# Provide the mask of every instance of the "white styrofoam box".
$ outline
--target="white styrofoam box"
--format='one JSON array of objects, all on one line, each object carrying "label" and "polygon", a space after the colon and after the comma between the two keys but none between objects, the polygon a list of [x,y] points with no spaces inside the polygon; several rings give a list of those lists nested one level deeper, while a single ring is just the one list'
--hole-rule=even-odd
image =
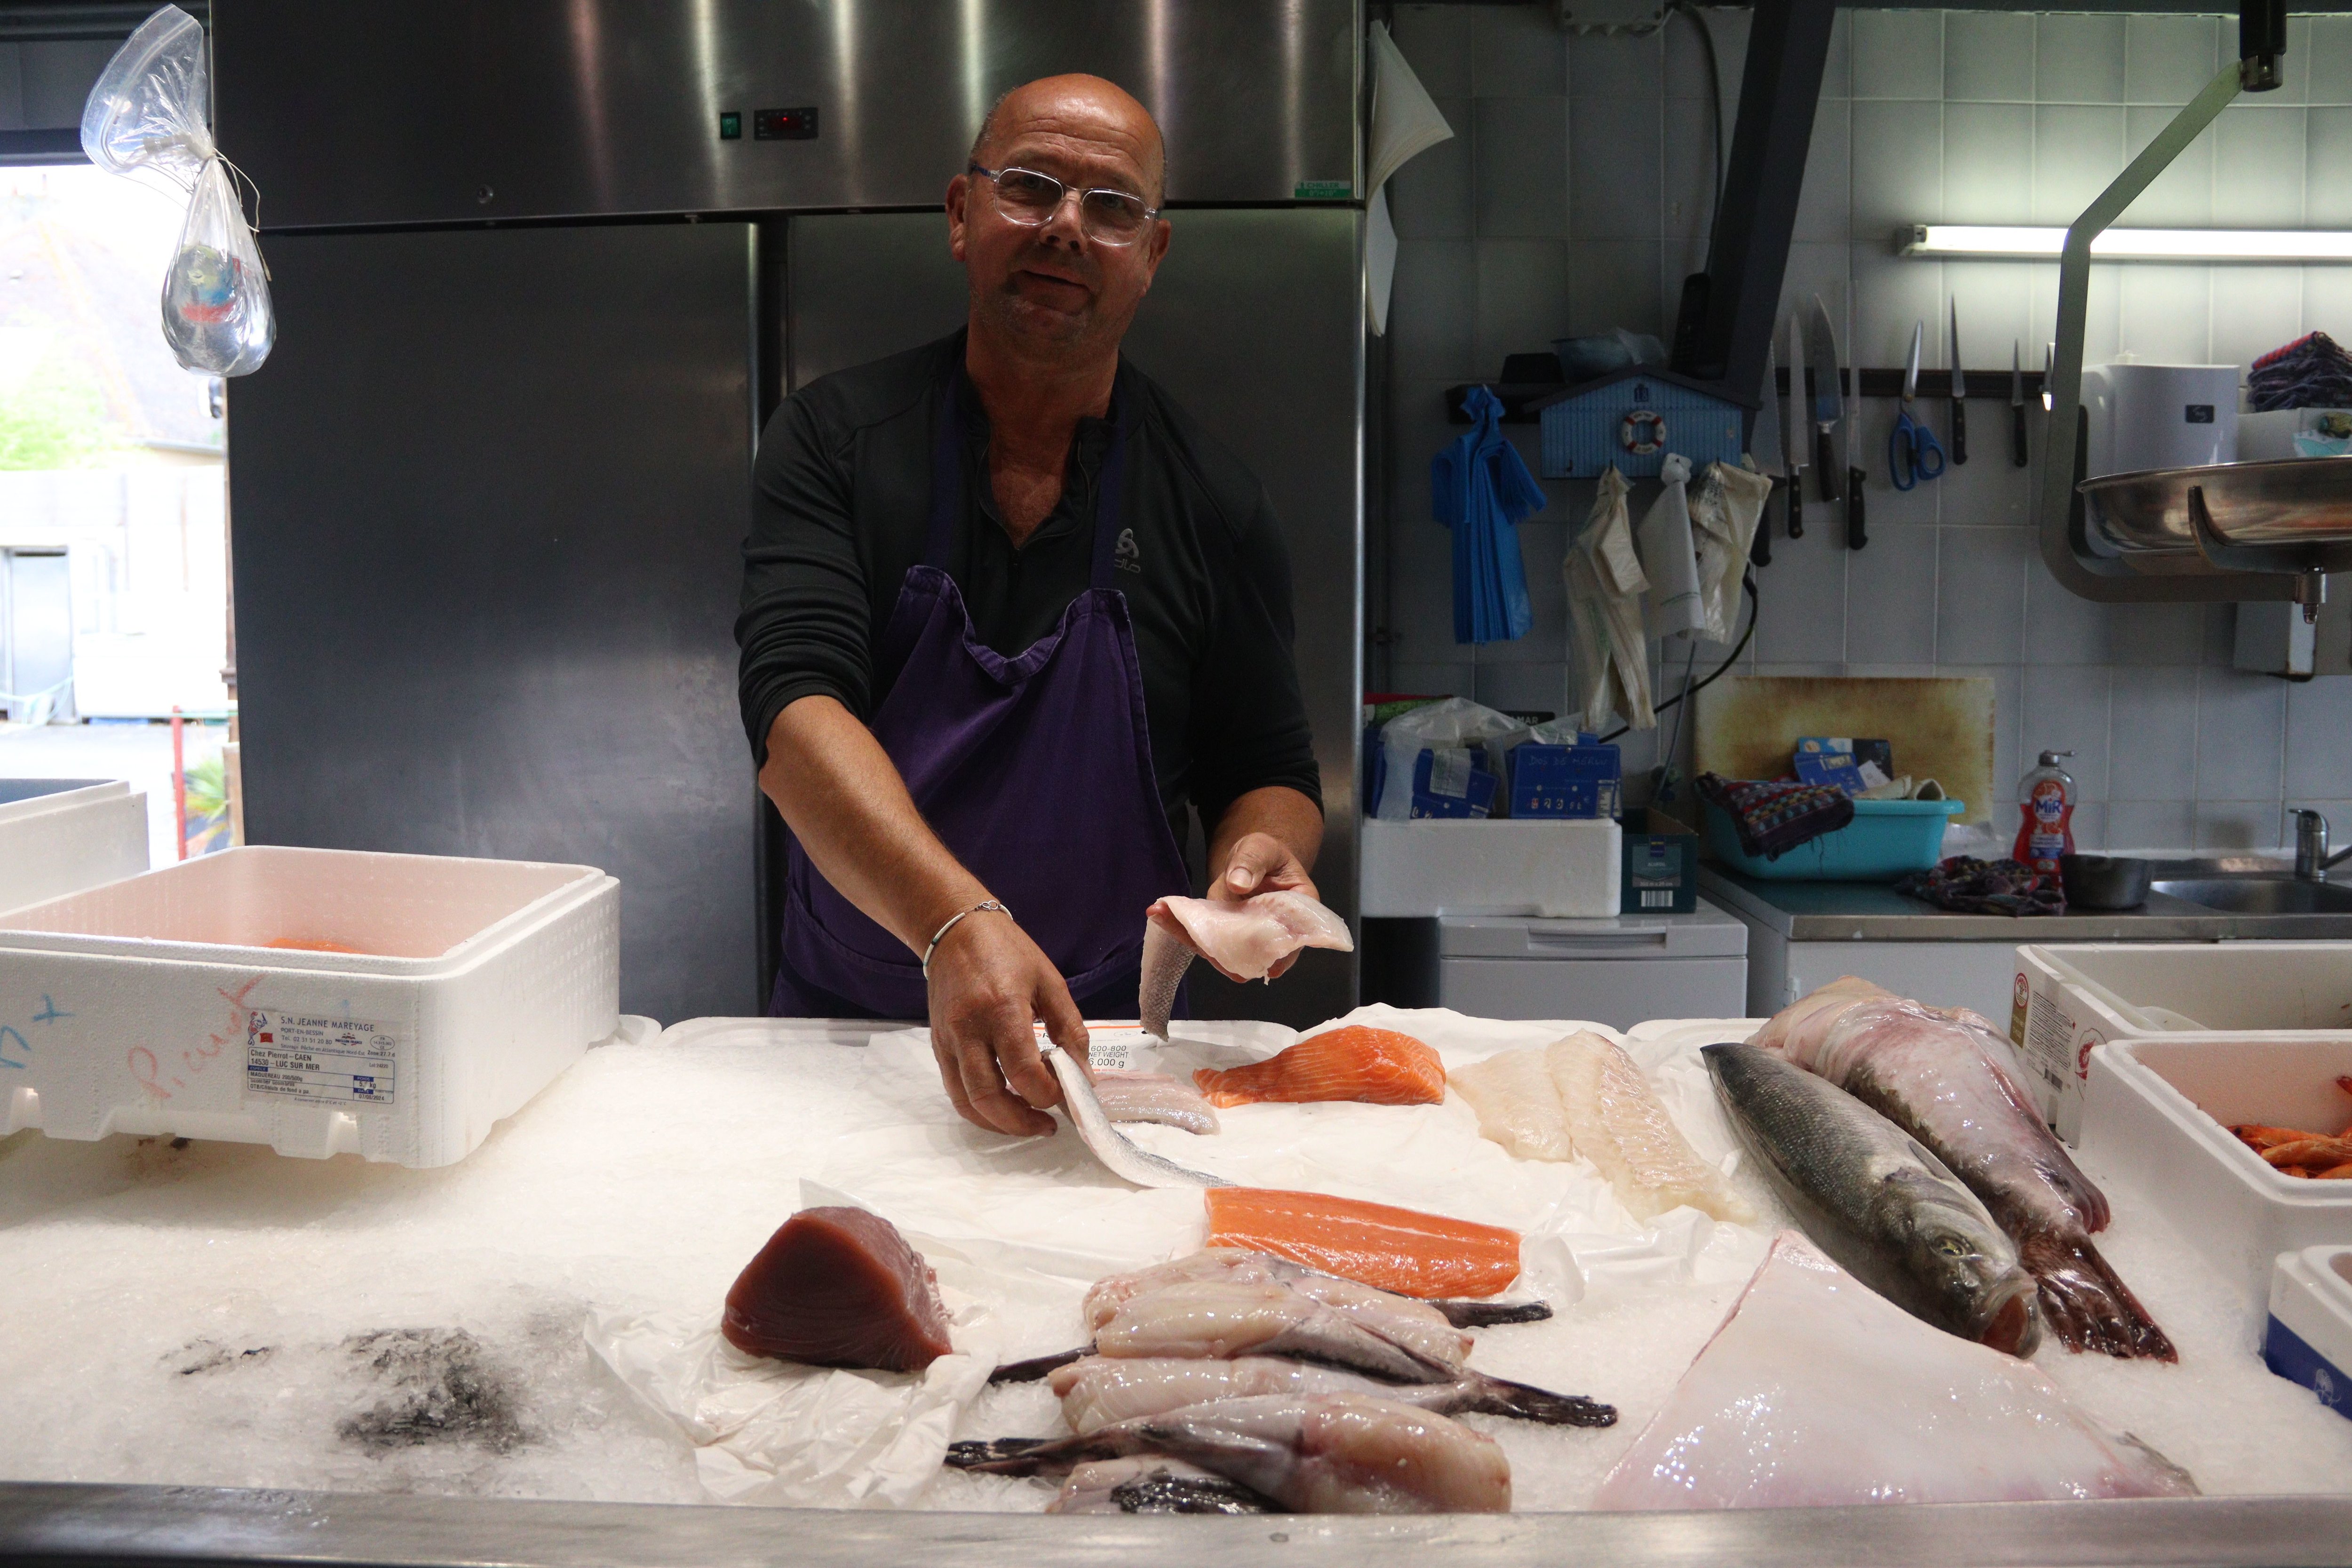
[{"label": "white styrofoam box", "polygon": [[2352,1246],[2325,1246],[2281,1254],[2275,1260],[2263,1348],[2264,1361],[2278,1375],[2312,1389],[2322,1404],[2352,1420]]},{"label": "white styrofoam box", "polygon": [[2079,1127],[2090,1058],[2096,1045],[2120,1037],[2200,1038],[2218,1031],[2252,1038],[2352,1028],[2352,942],[2265,942],[2218,943],[2107,943],[2019,946],[2009,1033],[2023,1056],[2041,1110],[2063,1138],[2073,1141]]},{"label": "white styrofoam box", "polygon": [[0,911],[41,902],[142,872],[149,868],[149,842],[145,796],[121,781],[0,779]]},{"label": "white styrofoam box", "polygon": [[1360,912],[1367,917],[1412,917],[1445,914],[1575,918],[1614,917],[1620,907],[1621,828],[1612,819],[1363,820]]},{"label": "white styrofoam box", "polygon": [[0,917],[0,1133],[37,1126],[51,1136],[88,1140],[121,1132],[268,1143],[280,1153],[315,1157],[352,1151],[371,1160],[425,1168],[457,1162],[617,1024],[618,881],[584,866],[249,846],[227,850]]},{"label": "white styrofoam box", "polygon": [[2288,1036],[2113,1040],[2093,1048],[2078,1142],[2087,1163],[2136,1189],[2140,1201],[2151,1204],[2245,1297],[2250,1343],[2258,1334],[2277,1253],[2317,1245],[2352,1242],[2352,1182],[2311,1180],[2280,1173],[2228,1131],[2230,1125],[2253,1123],[2330,1132],[2343,1129],[2352,1106],[2334,1079],[2352,1071],[2352,1032]]}]

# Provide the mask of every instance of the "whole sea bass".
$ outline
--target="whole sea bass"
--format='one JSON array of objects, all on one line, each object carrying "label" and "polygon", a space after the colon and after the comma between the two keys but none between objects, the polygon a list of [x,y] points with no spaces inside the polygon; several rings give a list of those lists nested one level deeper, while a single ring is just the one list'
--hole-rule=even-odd
[{"label": "whole sea bass", "polygon": [[2006,1064],[2008,1047],[1982,1017],[1965,1009],[1936,1010],[1849,976],[1814,992],[1773,1016],[1750,1042],[1839,1086],[1918,1139],[1970,1187],[2017,1247],[2021,1263],[2038,1282],[2042,1317],[2069,1349],[2177,1361],[2174,1346],[2090,1241],[2110,1218],[2106,1198],[2074,1164]]},{"label": "whole sea bass", "polygon": [[1852,1274],[1917,1318],[1965,1339],[2022,1357],[2036,1349],[2041,1331],[2033,1279],[2021,1268],[2014,1247],[1974,1194],[1913,1138],[1853,1097],[1773,1054],[1748,1045],[1718,1044],[1702,1047],[1702,1056],[1735,1130],[1811,1238]]}]

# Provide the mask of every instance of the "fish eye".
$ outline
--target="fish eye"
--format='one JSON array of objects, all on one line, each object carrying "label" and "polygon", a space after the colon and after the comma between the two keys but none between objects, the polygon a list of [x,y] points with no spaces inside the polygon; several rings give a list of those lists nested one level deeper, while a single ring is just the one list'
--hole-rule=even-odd
[{"label": "fish eye", "polygon": [[1956,1236],[1947,1234],[1937,1237],[1933,1244],[1935,1250],[1947,1258],[1958,1258],[1966,1256],[1970,1251],[1965,1241]]}]

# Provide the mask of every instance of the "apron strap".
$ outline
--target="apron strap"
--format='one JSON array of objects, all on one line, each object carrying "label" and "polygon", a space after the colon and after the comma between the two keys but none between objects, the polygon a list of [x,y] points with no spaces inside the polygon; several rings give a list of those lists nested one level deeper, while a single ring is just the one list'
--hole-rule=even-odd
[{"label": "apron strap", "polygon": [[[955,531],[965,510],[965,445],[967,430],[960,395],[960,374],[950,374],[935,420],[930,507],[922,564],[948,572]],[[1114,408],[1116,424],[1097,476],[1090,568],[1090,587],[1104,590],[1114,589],[1118,542],[1123,508],[1124,473],[1129,436],[1134,423],[1134,399],[1117,400],[1127,405]]]}]

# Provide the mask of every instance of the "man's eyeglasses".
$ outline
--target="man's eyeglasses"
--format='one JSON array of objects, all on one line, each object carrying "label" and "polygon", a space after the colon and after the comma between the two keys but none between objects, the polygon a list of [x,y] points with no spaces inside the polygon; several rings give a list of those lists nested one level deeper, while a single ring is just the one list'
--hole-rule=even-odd
[{"label": "man's eyeglasses", "polygon": [[1023,226],[1039,226],[1051,219],[1072,194],[1078,197],[1082,230],[1088,238],[1106,246],[1121,247],[1134,243],[1160,212],[1129,193],[1108,188],[1076,190],[1045,174],[1020,168],[989,170],[974,163],[969,172],[992,181],[997,211],[1009,221]]}]

